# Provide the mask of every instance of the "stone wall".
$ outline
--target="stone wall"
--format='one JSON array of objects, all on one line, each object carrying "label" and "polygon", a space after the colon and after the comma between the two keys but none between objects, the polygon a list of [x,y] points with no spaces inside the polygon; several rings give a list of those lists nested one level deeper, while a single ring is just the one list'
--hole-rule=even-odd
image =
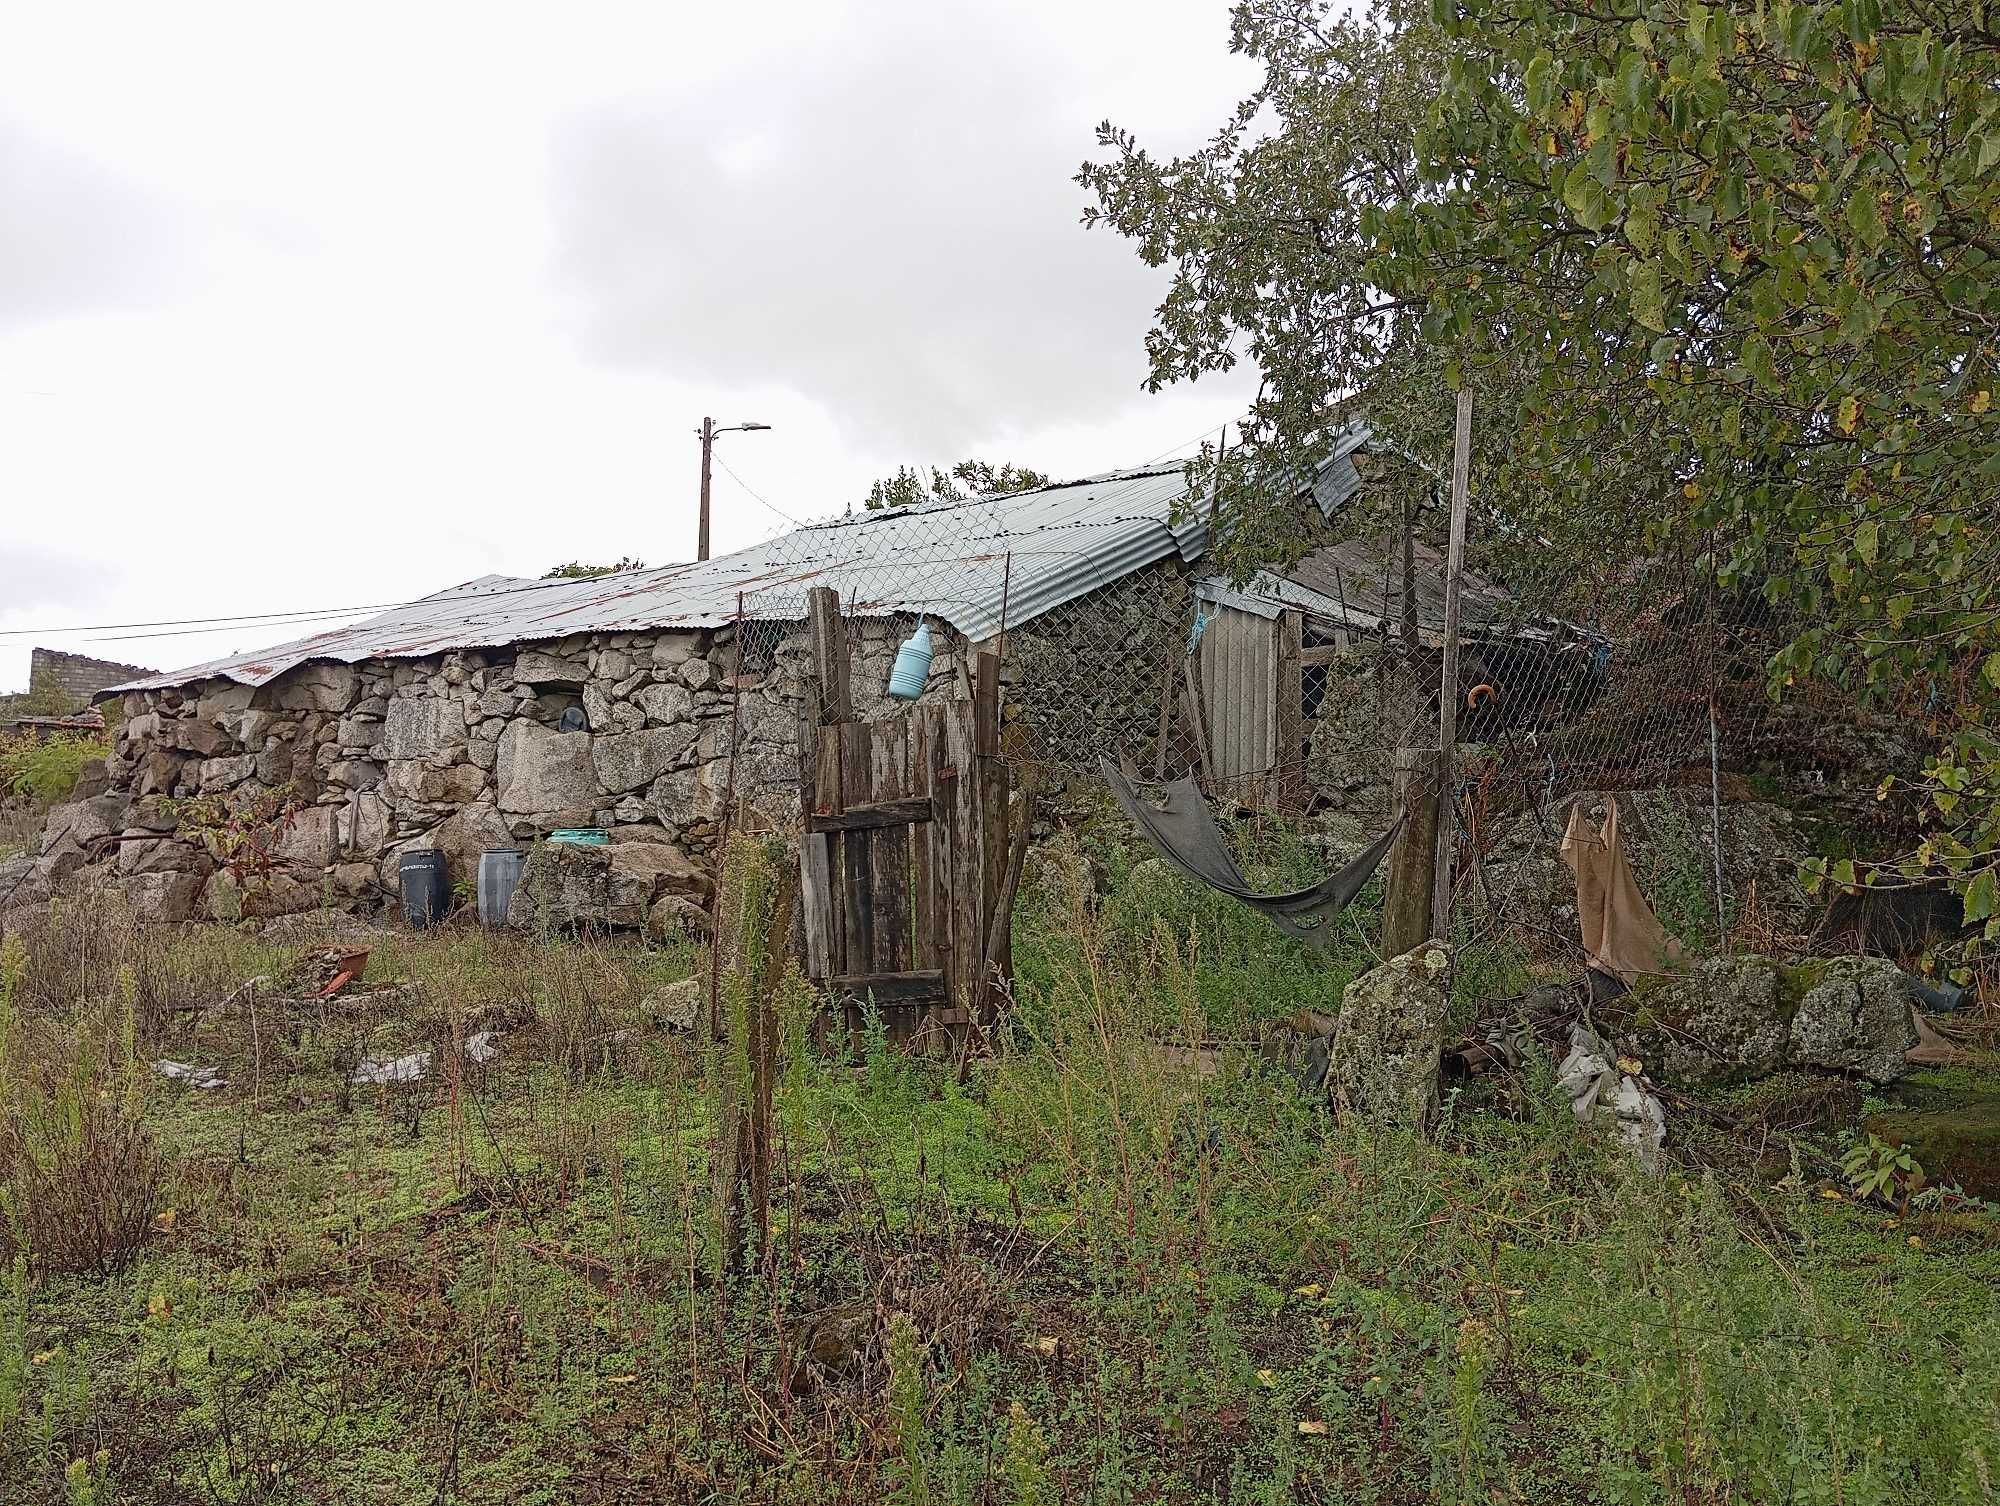
[{"label": "stone wall", "polygon": [[[732,707],[741,699],[733,788],[778,819],[797,812],[797,734],[810,655],[802,624],[750,624],[738,681],[735,628],[586,635],[498,649],[465,649],[422,658],[306,663],[256,688],[221,679],[129,695],[112,754],[48,820],[37,857],[0,866],[0,908],[92,882],[120,886],[143,918],[166,920],[272,915],[328,904],[361,909],[394,901],[404,851],[441,848],[453,881],[473,882],[483,847],[528,844],[561,827],[610,827],[614,841],[674,851],[623,864],[683,893],[699,886],[731,775]],[[888,669],[909,621],[851,622],[853,699],[863,717],[885,711]],[[964,643],[936,625],[932,695],[962,695]]]},{"label": "stone wall", "polygon": [[[64,714],[87,707],[96,691],[152,675],[152,670],[36,646],[31,652],[29,690],[11,695],[0,695],[0,717],[31,714]],[[50,701],[50,695],[59,696],[61,705]]]}]

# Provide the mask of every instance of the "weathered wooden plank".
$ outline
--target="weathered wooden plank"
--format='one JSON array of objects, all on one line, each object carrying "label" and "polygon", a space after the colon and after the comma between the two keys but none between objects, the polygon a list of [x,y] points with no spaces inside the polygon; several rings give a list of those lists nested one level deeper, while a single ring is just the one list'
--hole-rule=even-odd
[{"label": "weathered wooden plank", "polygon": [[1000,1001],[1012,979],[1011,937],[1012,919],[1032,827],[1036,782],[1032,771],[1022,786],[1022,797],[1009,843],[1001,887],[987,923],[988,928],[984,946],[983,975],[992,1017],[997,1018]]},{"label": "weathered wooden plank", "polygon": [[[1301,648],[1300,662],[1303,667],[1326,667],[1338,663],[1349,651],[1348,645],[1344,641],[1333,644],[1315,645]],[[1344,640],[1346,635],[1342,632],[1339,636]]]},{"label": "weathered wooden plank", "polygon": [[849,683],[849,660],[845,624],[841,615],[838,591],[828,587],[814,587],[807,592],[808,625],[813,663],[813,679],[818,692],[817,717],[822,725],[851,721],[854,715]]},{"label": "weathered wooden plank", "polygon": [[[872,902],[876,931],[870,970],[907,972],[911,961],[909,920],[910,846],[909,823],[903,821],[891,827],[878,825],[869,835]],[[897,803],[905,796],[908,759],[907,718],[900,714],[872,724],[873,806]]]},{"label": "weathered wooden plank", "polygon": [[1275,664],[1275,738],[1273,787],[1280,810],[1297,811],[1304,804],[1306,743],[1303,710],[1303,615],[1296,609],[1283,610],[1278,621]]},{"label": "weathered wooden plank", "polygon": [[1009,855],[1008,814],[1010,771],[1000,752],[1001,699],[998,655],[982,652],[977,660],[975,730],[979,753],[979,821],[981,856],[978,925],[978,992],[969,1002],[974,1008],[974,1019],[990,1022],[997,1012],[993,984],[993,969],[1010,967],[1011,953],[1005,937],[1000,938],[997,955],[992,944],[993,920],[999,907]]},{"label": "weathered wooden plank", "polygon": [[1192,657],[1183,658],[1183,699],[1185,711],[1190,726],[1198,764],[1203,780],[1211,786],[1216,776],[1210,748],[1200,689]]},{"label": "weathered wooden plank", "polygon": [[[839,813],[814,811],[807,815],[807,829],[812,832],[828,832],[895,828],[930,822],[933,818],[932,800],[928,794],[895,799],[871,801],[860,805],[851,805]],[[878,782],[881,771],[878,763]]]},{"label": "weathered wooden plank", "polygon": [[[869,872],[869,832],[840,833],[846,966],[851,971],[866,971],[874,969],[874,922]],[[866,723],[844,722],[836,729],[839,740],[842,787],[844,798],[864,803],[873,798],[872,737]]]},{"label": "weathered wooden plank", "polygon": [[[1446,572],[1440,696],[1440,731],[1442,798],[1448,809],[1456,798],[1451,789],[1456,773],[1456,712],[1461,692],[1458,682],[1459,645],[1461,625],[1461,587],[1467,527],[1472,399],[1470,387],[1460,387],[1456,401],[1451,504]],[[1438,932],[1448,931],[1452,897],[1453,820],[1441,819],[1437,834],[1439,849],[1435,867],[1431,922]]]},{"label": "weathered wooden plank", "polygon": [[831,932],[830,917],[833,898],[833,888],[829,849],[831,839],[825,835],[809,833],[802,838],[800,853],[801,910],[806,949],[805,970],[808,977],[816,980],[838,970],[831,962]]},{"label": "weathered wooden plank", "polygon": [[928,753],[930,786],[934,805],[934,821],[918,835],[931,852],[931,924],[928,961],[949,976],[952,965],[956,921],[951,880],[956,832],[955,821],[957,771],[949,764],[949,742],[945,722],[951,713],[944,705],[928,707]]},{"label": "weathered wooden plank", "polygon": [[871,997],[879,1007],[941,1002],[946,998],[946,983],[942,971],[928,969],[887,972],[846,974],[827,978],[827,989],[861,998]]},{"label": "weathered wooden plank", "polygon": [[[808,978],[817,979],[834,970],[829,961],[829,911],[831,888],[827,838],[808,833],[801,840],[799,864],[799,916],[804,945],[803,967]],[[819,729],[813,705],[818,695],[811,688],[800,704],[796,741],[799,759],[800,809],[811,812],[818,806]]]},{"label": "weathered wooden plank", "polygon": [[[826,880],[822,895],[822,928],[825,934],[825,966],[815,977],[849,970],[845,913],[846,876],[842,839],[836,835],[807,836],[806,847],[818,844],[825,856]],[[836,811],[844,807],[839,727],[830,724],[816,730],[816,788],[820,806]]]},{"label": "weathered wooden plank", "polygon": [[951,955],[948,978],[952,1002],[972,1013],[977,1013],[983,937],[981,898],[984,866],[979,813],[980,785],[973,705],[959,703],[943,709],[951,765],[959,774],[952,782],[951,849],[948,882],[953,920]]},{"label": "weathered wooden plank", "polygon": [[909,799],[922,802],[926,819],[913,825],[910,836],[912,966],[932,967],[935,955],[933,941],[936,911],[934,900],[934,844],[931,832],[933,806],[930,752],[931,722],[927,707],[915,707],[909,715],[909,746],[906,790]]}]

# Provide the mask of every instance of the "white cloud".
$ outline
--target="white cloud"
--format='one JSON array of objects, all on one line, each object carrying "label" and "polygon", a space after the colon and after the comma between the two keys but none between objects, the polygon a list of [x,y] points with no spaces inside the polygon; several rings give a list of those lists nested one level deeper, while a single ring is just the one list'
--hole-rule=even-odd
[{"label": "white cloud", "polygon": [[[1080,229],[1073,173],[1103,115],[1185,143],[1248,87],[1221,5],[939,6],[901,3],[704,12],[647,6],[348,8],[321,17],[274,7],[17,8],[0,22],[0,188],[11,208],[0,256],[0,629],[397,599],[491,570],[533,574],[562,559],[691,554],[699,417],[758,418],[776,428],[722,441],[729,466],[785,512],[824,516],[895,464],[978,452],[1072,474],[1147,457],[1210,431],[1246,399],[1241,381],[1146,399],[1141,339],[1159,283],[1122,242]],[[243,630],[133,642],[51,635],[54,645],[169,666],[271,641],[284,633]],[[785,525],[718,471],[716,534],[725,549]],[[25,680],[28,638],[0,638],[0,689]]]}]

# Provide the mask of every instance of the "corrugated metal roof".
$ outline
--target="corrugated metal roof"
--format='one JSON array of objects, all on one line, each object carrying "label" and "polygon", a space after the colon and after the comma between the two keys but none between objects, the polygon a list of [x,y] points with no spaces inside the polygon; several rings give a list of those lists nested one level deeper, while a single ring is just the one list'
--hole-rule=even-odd
[{"label": "corrugated metal roof", "polygon": [[1206,550],[1205,510],[1180,506],[1186,490],[1179,462],[1098,476],[1013,495],[861,515],[805,528],[708,561],[578,580],[530,580],[488,575],[360,622],[264,649],[139,679],[101,693],[171,687],[217,676],[260,685],[309,660],[421,657],[456,648],[494,647],[579,633],[722,626],[736,618],[740,592],[746,617],[801,620],[807,589],[830,585],[861,615],[929,613],[977,641],[992,637],[1001,627],[1003,595],[1007,625],[1020,624],[1173,555],[1190,564]]},{"label": "corrugated metal roof", "polygon": [[[1367,632],[1401,622],[1400,538],[1345,540],[1314,550],[1281,572],[1259,571],[1239,587],[1222,576],[1210,577],[1196,583],[1200,599],[1273,620],[1291,606],[1340,625]],[[1466,633],[1502,633],[1525,638],[1547,637],[1549,624],[1517,622],[1513,600],[1504,588],[1468,570],[1461,575],[1461,620]],[[1415,549],[1414,591],[1419,632],[1427,643],[1443,630],[1445,561],[1437,551],[1419,542]]]}]

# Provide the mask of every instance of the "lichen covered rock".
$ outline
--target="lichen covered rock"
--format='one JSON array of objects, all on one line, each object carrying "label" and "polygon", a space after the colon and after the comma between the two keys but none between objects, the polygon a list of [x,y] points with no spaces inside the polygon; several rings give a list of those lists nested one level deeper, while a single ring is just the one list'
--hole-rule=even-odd
[{"label": "lichen covered rock", "polygon": [[1444,986],[1451,955],[1444,943],[1432,940],[1355,979],[1344,991],[1331,1047],[1327,1081],[1329,1093],[1338,1108],[1375,1121],[1421,1130],[1431,1119],[1438,1101],[1440,1057],[1450,1000]]},{"label": "lichen covered rock", "polygon": [[1790,1022],[1789,1047],[1792,1065],[1856,1073],[1880,1084],[1898,1079],[1907,1068],[1905,1053],[1918,1041],[1911,1015],[1909,986],[1901,970],[1885,959],[1851,955],[1826,962],[1804,993]]},{"label": "lichen covered rock", "polygon": [[1789,1068],[1858,1073],[1880,1083],[1893,1080],[1905,1071],[1903,1054],[1915,1041],[1906,983],[1893,964],[1879,958],[1847,957],[1790,967],[1764,955],[1711,958],[1679,976],[1646,979],[1609,1009],[1624,1048],[1656,1067],[1662,1080],[1682,1088],[1705,1088],[1758,1079]]}]

